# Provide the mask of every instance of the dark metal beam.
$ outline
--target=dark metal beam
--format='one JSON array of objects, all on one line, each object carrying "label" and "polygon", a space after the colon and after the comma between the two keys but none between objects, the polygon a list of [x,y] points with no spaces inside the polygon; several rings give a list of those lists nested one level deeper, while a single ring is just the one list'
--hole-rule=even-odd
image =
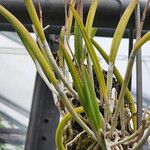
[{"label": "dark metal beam", "polygon": [[59,119],[59,114],[55,106],[53,99],[52,94],[44,82],[38,74],[37,75],[35,86],[34,95],[31,109],[30,120],[27,135],[25,147],[25,150],[56,150],[55,143],[55,133]]},{"label": "dark metal beam", "polygon": [[[96,35],[96,36],[105,37],[113,37],[115,30],[116,29],[110,28],[100,28],[102,27],[98,28]],[[45,33],[47,37],[51,34],[59,35],[61,30],[62,26],[55,25],[51,25],[50,27],[46,29]],[[14,30],[11,26],[10,24],[6,23],[4,24],[0,24],[0,31],[5,31],[14,32]],[[123,35],[124,38],[129,38],[129,35],[130,29],[126,29],[124,33],[124,37]],[[31,26],[32,25],[25,25],[25,27],[29,30],[27,31],[33,32]],[[147,31],[148,30],[143,30],[142,33],[143,36]],[[136,35],[135,34],[134,32],[133,35],[134,39]],[[71,32],[73,33],[73,28]],[[4,34],[4,32],[1,33]]]},{"label": "dark metal beam", "polygon": [[[141,126],[142,122],[142,116],[143,100],[142,85],[142,57],[141,48],[140,48],[136,57],[136,93],[137,109],[137,113],[138,119],[137,117],[138,125],[138,129]],[[138,33],[138,31],[140,24],[141,17],[140,12],[140,5],[138,4],[135,11],[135,15],[136,29],[136,35],[137,33],[136,37],[138,41],[139,39],[140,37],[141,39],[141,35],[142,34]]]},{"label": "dark metal beam", "polygon": [[[118,23],[118,22],[123,10],[127,7],[127,4],[131,1],[115,0],[102,0],[97,10],[96,17],[95,16],[94,26],[96,27],[115,28]],[[64,25],[64,7],[63,0],[42,0],[41,2],[43,13],[43,20],[45,25],[49,25],[47,24],[54,25]],[[23,0],[0,0],[0,3],[13,13],[22,23],[27,24],[31,24],[31,21],[26,10]],[[144,27],[145,30],[149,30],[150,28],[149,23],[150,25],[150,9],[149,7]],[[84,20],[85,20],[91,1],[92,0],[88,0],[84,1]],[[145,4],[146,6],[146,1],[142,0],[140,0],[141,9],[141,13],[143,11]],[[133,15],[130,20],[128,26],[129,29],[132,25],[134,21],[134,15]],[[1,15],[0,18],[0,23],[7,23],[7,22]],[[33,1],[35,1],[35,5],[37,8],[36,0]]]}]

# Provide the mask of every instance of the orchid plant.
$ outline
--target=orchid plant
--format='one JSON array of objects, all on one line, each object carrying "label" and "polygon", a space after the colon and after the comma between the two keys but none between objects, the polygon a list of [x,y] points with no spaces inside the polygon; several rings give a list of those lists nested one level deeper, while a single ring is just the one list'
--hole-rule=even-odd
[{"label": "orchid plant", "polygon": [[[93,27],[93,22],[98,5],[102,2],[99,0],[92,0],[85,24],[83,22],[83,0],[64,0],[65,12],[65,24],[62,28],[58,41],[55,41],[60,45],[57,53],[58,61],[56,61],[48,44],[44,32],[44,28],[42,22],[42,16],[38,16],[32,0],[23,0],[33,24],[33,31],[37,37],[36,42],[31,36],[27,29],[24,26],[17,18],[1,5],[0,6],[0,14],[11,24],[18,34],[34,63],[39,74],[52,92],[57,101],[56,104],[62,116],[62,118],[58,126],[56,134],[56,144],[58,149],[61,150],[69,149],[73,143],[77,142],[82,143],[82,140],[87,147],[82,148],[82,144],[79,149],[86,149],[91,150],[96,149],[100,149],[104,150],[109,149],[139,149],[147,139],[150,133],[150,114],[147,109],[143,111],[143,123],[140,128],[137,129],[137,123],[136,106],[128,88],[128,84],[131,74],[135,58],[138,51],[141,46],[150,40],[150,32],[147,32],[142,38],[138,39],[135,43],[129,59],[124,80],[115,65],[116,58],[121,41],[128,22],[139,0],[131,0],[125,11],[123,12],[114,34],[109,55],[107,55],[104,49],[94,39],[97,29]],[[117,94],[114,99],[116,106],[112,108],[112,95],[114,88],[112,88],[113,80],[113,74],[122,89]],[[105,79],[102,67],[95,49],[97,49],[99,53],[108,64],[107,81]],[[69,44],[71,34],[72,36],[71,30],[74,26],[74,51]],[[73,126],[75,122],[80,126],[81,130],[74,134],[74,130]],[[100,97],[97,96],[95,88],[96,84],[98,84]],[[139,35],[142,30],[142,22],[139,31]],[[42,12],[39,1],[38,1],[40,12]],[[143,19],[145,19],[146,11],[144,11]],[[69,136],[65,135],[69,130]],[[67,4],[69,4],[69,8],[67,11]],[[125,106],[125,101],[127,102],[128,106]],[[147,10],[148,5],[144,8]],[[73,25],[73,17],[75,21]]]}]

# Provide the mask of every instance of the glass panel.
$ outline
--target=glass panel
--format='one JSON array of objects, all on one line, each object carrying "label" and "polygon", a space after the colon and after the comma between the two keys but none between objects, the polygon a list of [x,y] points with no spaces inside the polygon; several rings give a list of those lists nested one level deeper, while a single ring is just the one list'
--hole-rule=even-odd
[{"label": "glass panel", "polygon": [[[16,137],[15,135],[14,139],[10,137],[11,133],[7,133],[6,142],[8,141],[12,141],[13,145],[9,144],[10,142],[7,144],[0,144],[0,149],[3,150],[7,150],[5,149],[12,150],[23,150],[25,140],[25,136],[29,120],[29,113],[30,111],[33,94],[35,81],[36,71],[34,64],[18,37],[16,33],[10,32],[0,32],[0,87],[0,130],[10,130],[13,132],[17,132]],[[15,143],[15,138],[17,142],[17,137],[20,142],[19,143]]]}]

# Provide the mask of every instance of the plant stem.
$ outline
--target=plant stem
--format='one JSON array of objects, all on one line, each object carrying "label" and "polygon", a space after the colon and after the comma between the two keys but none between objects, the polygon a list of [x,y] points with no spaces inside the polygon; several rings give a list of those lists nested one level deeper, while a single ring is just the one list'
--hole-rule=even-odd
[{"label": "plant stem", "polygon": [[54,87],[48,80],[43,71],[38,61],[36,59],[34,62],[37,70],[39,74],[48,87],[51,91],[57,95],[58,95],[58,93]]},{"label": "plant stem", "polygon": [[130,79],[131,73],[133,66],[135,58],[135,53],[132,52],[130,56],[129,61],[128,63],[126,72],[124,81],[120,92],[118,102],[113,116],[111,129],[110,134],[111,136],[114,131],[117,124],[117,119],[119,114],[120,108],[120,107],[122,104],[123,103],[124,105],[124,97],[128,83]]},{"label": "plant stem", "polygon": [[48,58],[48,57],[43,47],[42,41],[40,39],[35,29],[34,25],[32,25],[33,32],[35,33],[37,39],[36,39],[39,47],[42,53],[49,64],[50,66],[51,69],[52,67],[52,66],[49,59]]},{"label": "plant stem", "polygon": [[68,83],[62,74],[57,64],[56,63],[56,62],[52,54],[48,44],[46,40],[43,44],[43,47],[45,50],[52,65],[57,74],[67,88],[78,100],[79,97],[77,93]]},{"label": "plant stem", "polygon": [[107,75],[108,73],[107,80],[107,95],[109,102],[110,100],[111,95],[112,83],[113,74],[114,64],[113,63],[109,62],[109,65]]},{"label": "plant stem", "polygon": [[121,123],[121,132],[123,137],[124,137],[125,131],[125,124],[124,120],[125,122],[125,117],[124,104],[124,99],[123,97],[123,102],[121,104],[120,119]]},{"label": "plant stem", "polygon": [[110,104],[111,96],[112,84],[113,74],[114,64],[110,62],[109,61],[109,66],[107,74],[107,95],[108,101]]},{"label": "plant stem", "polygon": [[95,136],[96,134],[98,144],[100,145],[102,150],[107,150],[106,146],[106,142],[105,141],[104,135],[101,129],[100,130],[95,132]]}]

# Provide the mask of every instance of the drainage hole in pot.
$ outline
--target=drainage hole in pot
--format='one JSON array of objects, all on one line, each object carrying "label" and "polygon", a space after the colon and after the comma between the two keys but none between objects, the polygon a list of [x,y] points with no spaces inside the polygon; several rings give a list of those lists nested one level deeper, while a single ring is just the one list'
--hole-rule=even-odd
[{"label": "drainage hole in pot", "polygon": [[47,139],[44,135],[41,139],[42,141],[46,141]]},{"label": "drainage hole in pot", "polygon": [[44,119],[44,123],[48,123],[50,121],[48,119]]}]

